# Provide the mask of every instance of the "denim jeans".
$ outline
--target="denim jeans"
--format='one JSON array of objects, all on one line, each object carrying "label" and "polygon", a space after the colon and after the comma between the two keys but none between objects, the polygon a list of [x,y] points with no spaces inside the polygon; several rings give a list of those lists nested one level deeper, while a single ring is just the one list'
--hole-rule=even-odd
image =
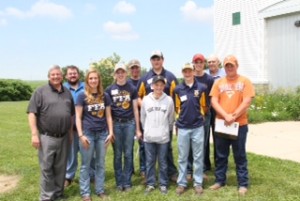
[{"label": "denim jeans", "polygon": [[90,184],[90,176],[89,171],[92,159],[95,154],[95,190],[97,195],[104,192],[105,170],[105,154],[106,156],[105,140],[108,134],[108,130],[102,131],[94,132],[86,130],[85,129],[84,134],[88,139],[90,142],[89,148],[87,149],[84,148],[81,142],[79,143],[82,162],[80,172],[80,193],[82,197],[89,196],[91,195]]},{"label": "denim jeans", "polygon": [[143,172],[145,173],[146,171],[146,161],[144,141],[142,140],[138,140],[139,146],[139,159],[140,169],[140,173]]},{"label": "denim jeans", "polygon": [[[134,120],[130,120],[130,121],[123,123],[114,121],[113,127],[114,131],[115,139],[113,146],[114,154],[114,166],[116,185],[118,187],[131,187],[132,185],[131,179],[133,167],[132,168],[133,160],[133,147],[135,132],[136,125]],[[124,166],[122,160],[122,156],[124,153]]]},{"label": "denim jeans", "polygon": [[146,180],[147,178],[146,184],[150,186],[155,186],[156,182],[156,159],[158,160],[159,168],[159,182],[160,186],[168,186],[168,175],[167,170],[168,172],[167,161],[167,157],[168,151],[167,153],[168,147],[168,143],[162,144],[145,142],[144,145],[145,145],[146,159]]},{"label": "denim jeans", "polygon": [[169,179],[173,176],[178,174],[178,172],[174,162],[173,151],[172,147],[173,131],[170,131],[169,136],[170,134],[170,141],[168,143],[167,159],[168,169],[168,175]]},{"label": "denim jeans", "polygon": [[215,139],[216,147],[216,166],[215,175],[216,179],[215,182],[220,184],[221,185],[225,185],[226,183],[226,174],[228,166],[228,160],[230,149],[230,145],[232,146],[235,164],[236,164],[236,171],[238,183],[239,187],[247,187],[249,178],[248,177],[247,161],[246,152],[246,141],[248,129],[248,125],[244,125],[239,127],[238,135],[238,139],[232,139],[226,138],[223,136],[221,136],[216,133]]},{"label": "denim jeans", "polygon": [[186,177],[187,175],[187,168],[188,158],[190,147],[191,145],[193,153],[194,172],[193,176],[194,182],[194,186],[202,186],[203,180],[203,173],[204,141],[204,130],[203,126],[200,127],[192,129],[187,129],[179,128],[178,131],[178,156],[179,170],[179,174],[177,182],[178,186],[181,186],[186,187],[188,182]]},{"label": "denim jeans", "polygon": [[[74,136],[73,139],[71,146],[69,146],[67,163],[66,174],[65,178],[69,180],[73,180],[75,176],[76,170],[77,172],[78,163],[78,159],[77,155],[79,151],[79,139],[78,134],[76,130],[74,130],[73,133]],[[90,176],[90,177],[94,179],[95,169],[95,165],[94,158],[93,156],[89,172]]]},{"label": "denim jeans", "polygon": [[[204,163],[203,170],[204,172],[209,170],[211,169],[210,154],[210,142],[209,144],[210,136],[210,128],[211,114],[209,113],[205,116],[204,133]],[[187,172],[188,174],[192,174],[193,172],[193,154],[191,146],[190,149],[188,160]]]}]

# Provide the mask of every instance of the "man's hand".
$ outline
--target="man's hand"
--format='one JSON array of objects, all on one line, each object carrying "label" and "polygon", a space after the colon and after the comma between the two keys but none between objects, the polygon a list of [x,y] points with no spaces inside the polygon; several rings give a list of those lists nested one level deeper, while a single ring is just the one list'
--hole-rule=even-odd
[{"label": "man's hand", "polygon": [[40,148],[41,144],[40,143],[39,135],[37,134],[33,135],[32,134],[31,143],[32,141],[32,146],[37,149]]},{"label": "man's hand", "polygon": [[232,114],[227,114],[225,117],[225,125],[228,126],[232,124],[235,120],[235,116]]}]

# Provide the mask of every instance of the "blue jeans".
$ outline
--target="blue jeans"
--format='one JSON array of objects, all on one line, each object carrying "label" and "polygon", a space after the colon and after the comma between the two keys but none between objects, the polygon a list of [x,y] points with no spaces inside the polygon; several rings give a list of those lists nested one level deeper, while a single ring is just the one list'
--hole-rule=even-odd
[{"label": "blue jeans", "polygon": [[[123,123],[114,121],[114,130],[115,140],[113,145],[114,155],[114,166],[116,185],[118,187],[131,187],[132,185],[131,179],[133,167],[132,168],[133,162],[133,146],[136,126],[134,120],[130,120],[130,121]],[[123,167],[122,159],[122,155],[124,152],[124,165]]]},{"label": "blue jeans", "polygon": [[247,161],[246,152],[246,141],[248,129],[248,125],[243,125],[245,126],[240,126],[237,139],[231,139],[220,136],[217,132],[215,136],[216,150],[216,166],[215,175],[216,179],[215,182],[225,186],[226,182],[226,174],[228,166],[228,160],[230,148],[230,145],[232,145],[234,159],[236,166],[236,171],[238,183],[239,187],[247,187],[249,178],[248,177]]},{"label": "blue jeans", "polygon": [[[204,172],[210,170],[211,170],[210,153],[210,142],[209,144],[210,136],[210,128],[211,114],[209,113],[205,116],[204,133],[204,165],[203,170]],[[193,157],[192,148],[190,148],[190,150],[188,160],[187,172],[188,174],[192,174],[193,172]]]},{"label": "blue jeans", "polygon": [[179,128],[178,131],[178,156],[179,170],[179,174],[177,182],[178,186],[181,186],[186,187],[188,182],[186,178],[187,174],[187,168],[188,158],[190,147],[191,145],[193,153],[194,172],[193,176],[194,182],[194,186],[202,186],[203,180],[203,165],[204,149],[203,151],[204,145],[204,130],[203,126],[200,127],[192,129],[187,129]]},{"label": "blue jeans", "polygon": [[159,169],[159,180],[160,186],[168,186],[168,175],[167,170],[168,172],[167,161],[167,157],[168,143],[162,144],[145,142],[144,145],[145,145],[146,159],[146,180],[147,178],[146,184],[150,186],[155,186],[156,182],[156,159],[158,159]]},{"label": "blue jeans", "polygon": [[169,179],[173,176],[178,174],[177,169],[174,162],[173,151],[172,147],[173,131],[170,131],[169,136],[170,134],[170,141],[168,143],[167,159],[168,169],[168,175]]},{"label": "blue jeans", "polygon": [[87,149],[84,148],[81,142],[79,143],[82,162],[80,172],[80,193],[82,197],[90,196],[91,195],[90,184],[90,176],[89,171],[91,164],[92,159],[95,154],[95,190],[97,195],[104,192],[105,170],[105,154],[106,156],[105,140],[108,134],[108,130],[94,132],[85,130],[83,134],[87,137],[90,142],[89,148]]},{"label": "blue jeans", "polygon": [[138,140],[139,144],[139,159],[140,169],[140,173],[143,172],[145,173],[146,171],[146,161],[144,141],[142,140]]},{"label": "blue jeans", "polygon": [[[77,155],[79,151],[79,139],[78,134],[76,130],[74,130],[73,133],[74,135],[73,140],[71,146],[69,146],[67,163],[66,174],[65,178],[69,180],[73,180],[75,176],[76,171],[78,166],[78,159]],[[95,170],[95,166],[94,157],[92,159],[91,166],[89,171],[90,175],[90,177],[94,179]]]}]

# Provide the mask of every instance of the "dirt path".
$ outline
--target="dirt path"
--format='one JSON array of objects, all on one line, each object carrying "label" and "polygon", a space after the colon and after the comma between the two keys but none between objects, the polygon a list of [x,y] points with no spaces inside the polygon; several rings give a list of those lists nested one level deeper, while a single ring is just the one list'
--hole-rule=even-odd
[{"label": "dirt path", "polygon": [[9,191],[15,188],[17,185],[20,179],[20,177],[15,175],[15,176],[0,175],[0,193],[8,192]]},{"label": "dirt path", "polygon": [[300,163],[300,121],[290,121],[286,122],[270,122],[258,124],[249,124],[249,131],[247,141],[247,151],[262,155],[264,155],[277,158],[290,160],[295,161]]}]

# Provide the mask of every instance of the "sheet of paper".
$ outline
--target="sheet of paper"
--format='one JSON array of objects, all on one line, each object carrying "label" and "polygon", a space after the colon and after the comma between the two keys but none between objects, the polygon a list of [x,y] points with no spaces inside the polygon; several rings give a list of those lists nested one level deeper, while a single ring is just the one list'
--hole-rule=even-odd
[{"label": "sheet of paper", "polygon": [[215,124],[215,132],[217,132],[225,134],[237,136],[238,135],[239,123],[237,122],[235,122],[228,126],[225,125],[225,121],[221,119],[216,119]]}]

